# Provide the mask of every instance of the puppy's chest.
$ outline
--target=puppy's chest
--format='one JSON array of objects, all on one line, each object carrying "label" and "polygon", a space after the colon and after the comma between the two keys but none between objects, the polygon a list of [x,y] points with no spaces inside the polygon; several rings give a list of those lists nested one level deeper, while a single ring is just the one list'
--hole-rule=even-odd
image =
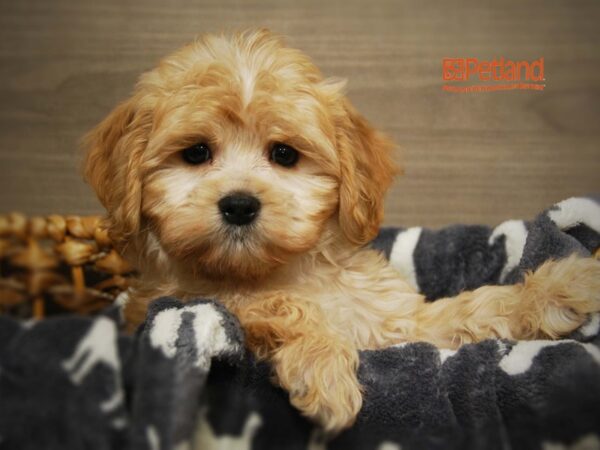
[{"label": "puppy's chest", "polygon": [[[208,288],[189,290],[180,290],[171,293],[185,301],[201,298],[213,299],[222,304],[240,319],[241,324],[244,329],[246,316],[241,312],[254,305],[260,304],[271,299],[277,299],[283,307],[287,302],[300,304],[308,302],[317,308],[320,313],[317,320],[322,320],[330,331],[360,349],[378,348],[389,341],[385,335],[386,323],[403,309],[396,299],[377,291],[337,282],[324,283],[306,283],[270,286],[270,289],[212,289]],[[264,318],[269,321],[268,313]],[[277,310],[271,313],[277,315]]]},{"label": "puppy's chest", "polygon": [[337,287],[314,292],[311,298],[323,311],[325,319],[332,330],[337,334],[352,342],[357,348],[362,349],[377,347],[384,324],[387,319],[386,308],[383,304],[389,307],[389,298],[382,297],[367,289],[346,289]]},{"label": "puppy's chest", "polygon": [[311,265],[310,270],[297,267],[277,278],[273,278],[258,286],[242,287],[233,283],[224,283],[220,288],[201,293],[203,297],[215,298],[236,314],[248,306],[277,298],[282,306],[288,303],[304,304],[308,302],[319,310],[319,320],[323,320],[332,332],[352,342],[359,348],[372,348],[377,347],[388,341],[386,336],[393,331],[393,323],[409,315],[414,303],[419,301],[419,297],[395,271],[373,252],[360,252],[356,261],[343,267],[331,264]]},{"label": "puppy's chest", "polygon": [[390,299],[382,297],[367,289],[350,288],[342,284],[332,283],[328,285],[305,283],[301,285],[293,285],[281,286],[274,290],[240,291],[222,292],[213,296],[216,298],[241,319],[244,327],[243,315],[238,314],[247,307],[274,299],[281,301],[281,305],[285,310],[285,303],[299,304],[308,303],[318,307],[320,313],[318,319],[324,321],[331,332],[351,342],[358,348],[370,348],[377,346],[375,342],[379,341],[386,315],[382,306],[382,302],[389,304]]}]

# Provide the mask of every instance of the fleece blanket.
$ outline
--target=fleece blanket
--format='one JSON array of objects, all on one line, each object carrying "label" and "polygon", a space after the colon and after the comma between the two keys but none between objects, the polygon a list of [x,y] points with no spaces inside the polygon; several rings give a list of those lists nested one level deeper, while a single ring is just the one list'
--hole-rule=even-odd
[{"label": "fleece blanket", "polygon": [[[465,345],[454,352],[423,343],[412,343],[380,350],[362,352],[359,377],[365,388],[365,404],[354,427],[327,441],[318,428],[300,416],[289,404],[286,393],[271,384],[269,366],[255,361],[244,347],[243,333],[234,317],[216,302],[201,299],[184,305],[172,297],[154,301],[144,325],[134,337],[120,333],[121,319],[118,305],[97,318],[68,316],[24,323],[0,316],[0,449],[134,449],[138,450],[193,449],[345,449],[377,450],[418,449],[529,449],[600,448],[600,317],[596,315],[566,340],[521,342],[491,340]],[[508,221],[496,227],[458,225],[435,231],[422,228],[384,228],[374,243],[409,280],[431,300],[485,284],[514,283],[545,260],[576,252],[589,256],[600,247],[600,202],[593,198],[571,198],[552,207],[532,221]]]}]

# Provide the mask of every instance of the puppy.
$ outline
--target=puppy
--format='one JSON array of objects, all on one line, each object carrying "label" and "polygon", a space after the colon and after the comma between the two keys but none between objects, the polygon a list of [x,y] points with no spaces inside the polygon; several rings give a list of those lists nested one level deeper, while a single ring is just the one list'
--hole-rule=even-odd
[{"label": "puppy", "polygon": [[600,264],[591,259],[572,257],[543,265],[520,285],[486,287],[428,304],[379,253],[364,246],[376,235],[383,217],[383,198],[397,170],[391,158],[392,142],[367,122],[345,98],[343,81],[324,78],[309,58],[299,51],[285,47],[280,38],[263,29],[229,36],[208,35],[163,59],[157,67],[141,76],[131,97],[116,107],[86,138],[85,176],[108,211],[107,221],[112,238],[121,252],[139,268],[141,276],[125,312],[132,324],[143,322],[148,301],[165,294],[185,299],[201,297],[216,298],[240,318],[251,351],[272,364],[278,383],[289,392],[291,404],[332,433],[352,425],[362,405],[361,387],[357,379],[358,350],[379,348],[410,341],[426,341],[440,347],[450,348],[491,337],[515,339],[555,338],[576,329],[590,312],[600,310]]}]

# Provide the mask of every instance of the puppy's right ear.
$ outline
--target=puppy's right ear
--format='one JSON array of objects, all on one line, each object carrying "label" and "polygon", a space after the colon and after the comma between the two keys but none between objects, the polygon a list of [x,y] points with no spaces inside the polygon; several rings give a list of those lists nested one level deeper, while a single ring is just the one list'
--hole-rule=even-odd
[{"label": "puppy's right ear", "polygon": [[98,125],[85,136],[83,143],[87,151],[83,168],[85,178],[95,191],[99,199],[108,212],[108,221],[109,233],[115,244],[121,244],[139,230],[141,202],[141,181],[139,171],[141,156],[146,147],[149,128],[152,123],[136,112],[136,102],[133,98],[120,104]]}]

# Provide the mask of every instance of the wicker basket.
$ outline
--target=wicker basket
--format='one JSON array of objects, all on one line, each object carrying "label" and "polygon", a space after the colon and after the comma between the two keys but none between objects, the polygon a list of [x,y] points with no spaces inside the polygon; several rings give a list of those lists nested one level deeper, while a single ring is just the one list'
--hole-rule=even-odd
[{"label": "wicker basket", "polygon": [[40,318],[53,313],[67,311],[88,314],[94,313],[112,303],[116,296],[129,286],[133,273],[131,267],[113,248],[99,216],[67,216],[53,215],[46,217],[27,217],[17,212],[0,217],[0,312],[18,316]]}]

